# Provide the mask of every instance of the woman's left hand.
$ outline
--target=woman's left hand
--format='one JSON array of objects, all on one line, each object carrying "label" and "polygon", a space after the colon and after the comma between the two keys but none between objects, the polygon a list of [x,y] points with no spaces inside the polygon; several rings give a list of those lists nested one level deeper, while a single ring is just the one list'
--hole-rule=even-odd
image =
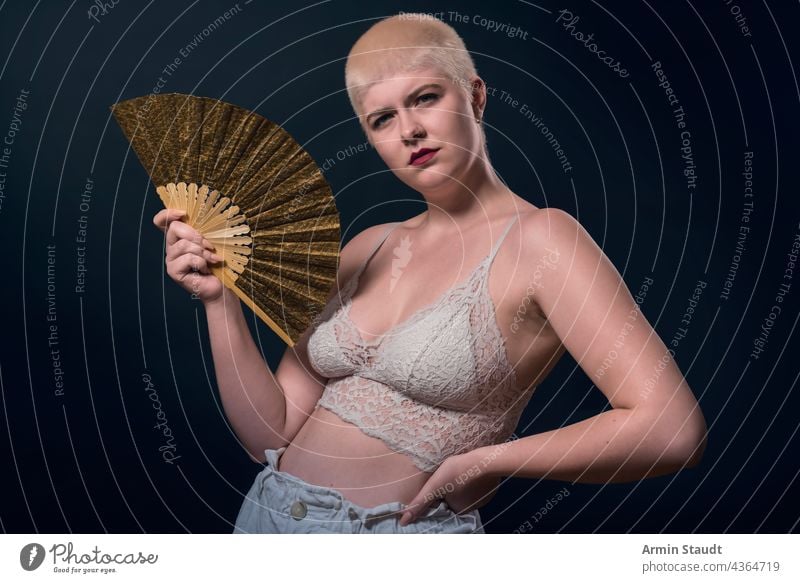
[{"label": "woman's left hand", "polygon": [[443,499],[454,512],[459,514],[484,506],[492,497],[500,482],[500,477],[489,475],[480,462],[480,457],[476,455],[477,450],[446,458],[429,478],[420,491],[407,506],[400,520],[400,525],[404,526],[415,520],[426,512],[427,508]]}]

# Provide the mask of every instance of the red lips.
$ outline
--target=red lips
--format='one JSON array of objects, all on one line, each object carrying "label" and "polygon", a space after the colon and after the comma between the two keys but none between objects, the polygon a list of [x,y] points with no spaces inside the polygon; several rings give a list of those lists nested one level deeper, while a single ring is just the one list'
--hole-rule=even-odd
[{"label": "red lips", "polygon": [[416,159],[426,155],[427,154],[438,151],[438,148],[435,149],[424,148],[412,153],[408,164],[413,164]]}]

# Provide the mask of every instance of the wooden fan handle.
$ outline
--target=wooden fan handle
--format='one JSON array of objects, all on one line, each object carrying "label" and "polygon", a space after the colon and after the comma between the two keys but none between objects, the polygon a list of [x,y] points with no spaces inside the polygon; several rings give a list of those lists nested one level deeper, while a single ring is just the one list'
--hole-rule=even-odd
[{"label": "wooden fan handle", "polygon": [[236,285],[236,283],[229,278],[224,268],[220,267],[211,266],[210,269],[222,282],[227,287],[233,291],[237,296],[243,302],[283,340],[289,347],[293,347],[295,343],[287,333],[257,305],[253,301],[248,295]]},{"label": "wooden fan handle", "polygon": [[243,272],[252,252],[252,239],[249,235],[250,229],[243,214],[237,206],[229,206],[231,200],[205,185],[198,186],[194,183],[179,182],[158,186],[156,190],[166,208],[180,209],[187,213],[185,223],[194,228],[216,248],[216,254],[222,257],[226,279],[235,282],[239,275]]},{"label": "wooden fan handle", "polygon": [[184,210],[187,214],[185,222],[206,237],[217,248],[216,253],[223,258],[222,265],[209,266],[212,274],[219,278],[225,286],[230,289],[289,346],[293,347],[295,343],[288,334],[253,301],[236,283],[240,273],[242,273],[252,251],[252,240],[249,236],[249,227],[246,223],[246,219],[237,206],[229,206],[231,200],[205,185],[181,182],[158,186],[156,190],[166,208]]}]

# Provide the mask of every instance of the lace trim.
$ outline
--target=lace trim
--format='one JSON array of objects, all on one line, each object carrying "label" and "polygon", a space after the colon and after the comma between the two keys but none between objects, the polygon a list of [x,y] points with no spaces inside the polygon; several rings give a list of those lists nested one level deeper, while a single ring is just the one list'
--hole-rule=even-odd
[{"label": "lace trim", "polygon": [[[381,440],[391,449],[406,455],[423,471],[434,471],[446,457],[502,441],[512,434],[536,386],[518,390],[516,372],[508,358],[506,342],[497,322],[496,308],[489,292],[489,279],[485,271],[495,257],[493,251],[481,261],[467,278],[446,290],[433,302],[423,307],[375,340],[365,340],[349,317],[352,298],[366,262],[342,287],[314,322],[322,328],[309,344],[309,358],[319,373],[330,379],[317,405],[330,410],[368,435]],[[440,363],[426,361],[427,347],[410,346],[398,332],[409,328],[440,308],[448,313],[425,324],[424,336],[438,343],[437,350],[452,342],[462,346],[468,341],[475,366],[455,367],[441,375]],[[407,377],[397,377],[396,360],[414,354],[418,361],[402,368],[413,372]],[[467,318],[464,327],[449,327],[455,318]]]},{"label": "lace trim", "polygon": [[487,266],[491,265],[492,255],[487,255],[468,277],[448,289],[430,304],[422,307],[405,320],[394,326],[381,336],[373,340],[365,340],[350,316],[350,310],[352,306],[352,295],[357,287],[360,273],[355,274],[344,287],[342,293],[343,299],[339,304],[341,310],[336,316],[335,321],[336,337],[345,340],[341,345],[356,364],[366,367],[374,364],[383,356],[386,339],[396,337],[400,331],[413,326],[429,314],[441,308],[442,304],[460,294],[458,305],[471,308],[483,299],[489,306],[480,324],[480,329],[475,332],[479,338],[484,332],[490,336],[489,343],[497,346],[501,356],[499,366],[512,379],[513,387],[517,386],[516,372],[508,357],[506,340],[499,328],[496,318],[496,309],[488,288],[488,277],[482,277],[478,286],[473,285],[477,276],[482,275]]},{"label": "lace trim", "polygon": [[494,416],[479,412],[466,413],[420,404],[383,384],[356,376],[350,376],[330,382],[317,405],[333,412],[344,421],[356,425],[362,433],[380,440],[391,450],[408,456],[419,470],[431,473],[448,457],[470,451],[478,447],[499,443],[511,435],[519,420],[523,407],[518,405],[509,410],[507,415]]},{"label": "lace trim", "polygon": [[384,433],[363,424],[356,411],[352,411],[321,399],[317,405],[331,411],[344,421],[352,424],[358,427],[361,432],[369,436],[380,440],[390,449],[395,452],[408,456],[417,468],[425,472],[434,472],[440,463],[426,459],[416,454],[413,450],[402,447],[399,442],[392,438],[392,433],[388,432]]}]

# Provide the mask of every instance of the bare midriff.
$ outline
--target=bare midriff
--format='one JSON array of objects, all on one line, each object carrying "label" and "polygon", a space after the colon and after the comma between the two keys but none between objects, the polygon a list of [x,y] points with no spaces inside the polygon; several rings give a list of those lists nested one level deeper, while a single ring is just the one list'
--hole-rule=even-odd
[{"label": "bare midriff", "polygon": [[[355,425],[344,420],[330,410],[319,405],[312,413],[279,459],[278,469],[313,484],[336,489],[348,500],[365,507],[396,501],[407,504],[416,497],[432,474],[419,469],[409,456],[391,449],[382,441],[364,433]],[[506,340],[507,354],[516,371],[520,386],[539,384],[556,364],[565,349],[543,315],[531,309],[515,334],[509,332],[512,322],[519,308],[517,298],[525,296],[529,282],[527,276],[514,276],[518,267],[518,257],[504,258],[500,252],[495,263],[493,280],[495,284],[490,292],[496,311],[498,324]],[[532,250],[530,257],[541,257],[539,250]],[[513,250],[516,243],[512,240],[510,244]]]},{"label": "bare midriff", "polygon": [[408,455],[392,450],[381,440],[364,434],[357,426],[343,420],[333,412],[320,406],[312,413],[279,459],[277,470],[291,474],[311,484],[337,489],[347,499],[361,506],[370,507],[389,502],[397,501],[407,504],[417,495],[432,473],[419,470]]}]

